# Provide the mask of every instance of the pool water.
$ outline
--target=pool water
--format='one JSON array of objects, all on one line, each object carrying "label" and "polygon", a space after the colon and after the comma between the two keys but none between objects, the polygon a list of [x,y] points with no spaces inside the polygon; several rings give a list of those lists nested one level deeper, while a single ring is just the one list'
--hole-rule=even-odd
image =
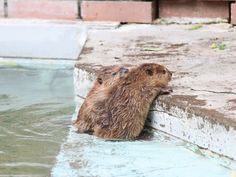
[{"label": "pool water", "polygon": [[66,137],[71,123],[71,118],[74,111],[73,70],[65,69],[36,69],[14,68],[6,68],[2,67],[0,70],[0,176],[49,176],[52,167],[56,160],[56,156],[59,152],[61,144]]}]

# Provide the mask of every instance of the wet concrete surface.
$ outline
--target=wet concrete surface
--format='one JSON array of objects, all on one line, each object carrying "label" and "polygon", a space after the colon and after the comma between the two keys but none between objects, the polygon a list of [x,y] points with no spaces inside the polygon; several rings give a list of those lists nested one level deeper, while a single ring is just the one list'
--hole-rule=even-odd
[{"label": "wet concrete surface", "polygon": [[[174,92],[168,96],[163,96],[159,97],[160,102],[166,105],[167,109],[174,106],[182,109],[191,117],[192,114],[202,117],[206,121],[211,123],[211,125],[220,125],[224,127],[226,135],[229,129],[236,130],[236,104],[234,100],[236,99],[236,76],[235,72],[236,64],[236,29],[228,24],[213,24],[209,25],[204,25],[200,28],[196,30],[192,30],[192,25],[123,25],[116,29],[102,30],[90,30],[87,41],[76,65],[77,68],[85,70],[89,73],[93,73],[103,66],[118,64],[129,66],[151,62],[163,64],[173,72],[173,79],[171,83]],[[229,145],[234,152],[233,146],[235,138]],[[212,137],[205,132],[211,142]],[[228,156],[236,158],[235,153]],[[232,138],[235,137],[234,132]],[[166,110],[169,115],[170,113]]]},{"label": "wet concrete surface", "polygon": [[91,177],[95,176],[104,177],[121,177],[125,176],[140,177],[151,177],[155,176],[168,177],[172,176],[179,177],[197,177],[201,176],[216,177],[220,177],[231,176],[236,168],[236,163],[210,153],[193,145],[157,131],[146,131],[146,138],[141,138],[135,141],[107,141],[98,138],[92,135],[75,133],[76,130],[72,128],[70,132],[67,140],[62,147],[60,153],[57,158],[58,160],[52,171],[52,176],[57,177],[80,177],[78,176]]}]

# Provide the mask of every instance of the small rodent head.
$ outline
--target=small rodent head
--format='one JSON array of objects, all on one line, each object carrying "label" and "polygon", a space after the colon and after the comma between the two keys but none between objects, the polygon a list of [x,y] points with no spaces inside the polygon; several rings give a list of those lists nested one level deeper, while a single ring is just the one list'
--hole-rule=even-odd
[{"label": "small rodent head", "polygon": [[167,86],[169,81],[171,80],[172,74],[167,68],[161,65],[153,63],[145,63],[147,64],[143,64],[139,67],[142,71],[143,72],[147,79],[147,84],[148,86],[161,87],[165,87]]},{"label": "small rodent head", "polygon": [[106,86],[111,85],[117,81],[118,79],[123,77],[126,76],[129,71],[129,69],[124,67],[125,66],[119,66],[115,65],[117,66],[112,66],[103,68],[99,73],[97,77],[97,83],[100,85],[104,85]]}]

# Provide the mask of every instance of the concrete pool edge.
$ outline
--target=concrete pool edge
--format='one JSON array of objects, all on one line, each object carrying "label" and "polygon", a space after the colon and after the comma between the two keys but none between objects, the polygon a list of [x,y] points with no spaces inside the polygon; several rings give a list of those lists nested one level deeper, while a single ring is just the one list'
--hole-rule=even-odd
[{"label": "concrete pool edge", "polygon": [[83,23],[79,21],[63,22],[65,21],[58,21],[24,20],[0,20],[0,42],[1,46],[5,46],[0,48],[0,57],[9,58],[49,59],[77,60],[80,53],[87,38],[87,26]]},{"label": "concrete pool edge", "polygon": [[[234,126],[231,126],[222,122],[218,122],[217,120],[214,120],[214,115],[208,114],[204,114],[200,115],[196,112],[188,107],[180,107],[177,101],[173,100],[170,102],[167,101],[172,97],[170,96],[161,96],[155,103],[153,107],[150,112],[148,125],[154,128],[181,139],[194,144],[204,149],[207,149],[220,155],[236,160],[236,150],[231,148],[236,144],[236,130]],[[97,68],[95,66],[93,71],[92,67],[87,67],[86,69],[76,68],[74,70],[74,79],[76,99],[80,101],[81,97],[85,97],[88,91],[91,87],[95,78]]]}]

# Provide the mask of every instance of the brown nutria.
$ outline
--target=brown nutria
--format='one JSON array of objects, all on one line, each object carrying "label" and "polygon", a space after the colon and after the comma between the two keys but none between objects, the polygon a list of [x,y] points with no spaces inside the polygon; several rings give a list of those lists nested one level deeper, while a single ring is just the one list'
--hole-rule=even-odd
[{"label": "brown nutria", "polygon": [[92,132],[95,123],[94,120],[96,120],[92,117],[96,116],[96,112],[98,111],[94,105],[98,100],[101,101],[107,98],[105,96],[103,93],[103,90],[106,89],[114,84],[116,80],[120,78],[125,76],[128,72],[130,70],[122,66],[116,65],[114,66],[104,67],[103,69],[98,72],[98,75],[93,87],[92,88],[87,95],[85,100],[81,106],[77,116],[77,120],[74,123],[74,127],[78,128],[78,132],[82,133],[87,132]]},{"label": "brown nutria", "polygon": [[172,74],[168,69],[161,65],[152,63],[143,64],[130,70],[124,78],[118,79],[112,87],[108,87],[102,91],[105,98],[100,101],[97,101],[94,107],[96,107],[94,114],[96,120],[96,124],[94,128],[94,134],[99,137],[107,139],[134,139],[139,136],[144,127],[145,122],[151,105],[156,96],[160,94],[162,89],[167,87],[168,83],[171,79]]},{"label": "brown nutria", "polygon": [[98,75],[94,85],[90,91],[87,96],[91,95],[92,94],[97,91],[98,91],[98,88],[102,89],[101,88],[110,86],[119,78],[123,77],[128,73],[129,69],[123,66],[118,65],[115,65],[111,66],[107,66],[102,68],[98,73]]}]

